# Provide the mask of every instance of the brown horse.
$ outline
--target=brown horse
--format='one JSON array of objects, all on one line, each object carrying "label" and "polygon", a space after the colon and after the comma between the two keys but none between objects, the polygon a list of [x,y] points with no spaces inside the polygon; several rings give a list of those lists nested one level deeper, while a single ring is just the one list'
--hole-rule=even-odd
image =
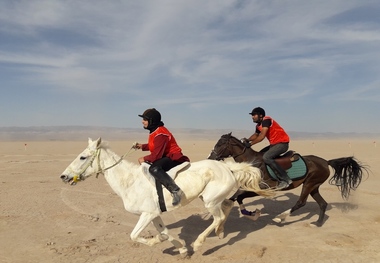
[{"label": "brown horse", "polygon": [[[361,164],[352,157],[345,157],[334,159],[328,161],[315,155],[301,156],[291,151],[276,160],[276,161],[286,169],[293,182],[289,187],[281,190],[284,191],[296,188],[302,184],[302,190],[299,198],[295,205],[290,209],[277,216],[274,221],[279,223],[284,221],[291,213],[305,205],[309,194],[318,204],[320,208],[319,217],[315,223],[318,227],[323,225],[327,203],[319,193],[319,187],[329,178],[330,174],[329,165],[333,168],[335,172],[334,176],[329,181],[329,183],[337,185],[341,192],[342,198],[347,200],[350,194],[350,190],[355,190],[361,182],[363,172],[368,172],[367,168]],[[270,187],[276,188],[278,181],[273,176],[273,171],[267,168],[262,158],[263,153],[255,151],[233,136],[229,133],[221,136],[208,158],[210,159],[221,160],[228,157],[233,157],[236,162],[250,162],[252,165],[261,169],[265,183]],[[241,211],[245,215],[255,214],[244,209],[243,198],[258,196],[255,192],[239,191],[229,200],[238,201]]]}]

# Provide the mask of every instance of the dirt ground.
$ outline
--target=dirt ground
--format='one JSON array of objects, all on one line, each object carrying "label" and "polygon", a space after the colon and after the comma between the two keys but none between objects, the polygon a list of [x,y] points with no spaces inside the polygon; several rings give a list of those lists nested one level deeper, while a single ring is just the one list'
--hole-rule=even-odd
[{"label": "dirt ground", "polygon": [[[169,241],[164,242],[152,247],[131,242],[129,236],[139,217],[124,210],[122,200],[113,192],[101,175],[98,179],[94,177],[73,186],[63,184],[59,177],[64,170],[87,145],[87,138],[81,142],[54,141],[44,142],[0,142],[0,262],[24,263],[29,262],[102,262],[234,262],[380,262],[380,207],[379,203],[380,173],[380,146],[372,140],[300,140],[291,142],[291,148],[303,155],[311,154],[330,159],[347,156],[354,156],[360,161],[369,166],[371,170],[369,177],[365,176],[359,188],[353,192],[348,202],[343,200],[337,188],[326,183],[321,186],[321,194],[329,204],[324,225],[319,228],[309,224],[317,220],[319,209],[313,199],[309,198],[306,206],[297,211],[284,224],[276,224],[272,219],[277,215],[293,206],[298,198],[301,188],[279,193],[274,199],[252,198],[244,200],[249,210],[262,209],[262,216],[256,221],[252,221],[240,215],[237,204],[234,207],[226,223],[224,240],[211,234],[202,248],[186,259],[182,258]],[[189,250],[196,238],[211,222],[201,201],[197,200],[192,203],[162,216],[171,233],[184,240]],[[184,153],[194,161],[205,159],[218,138],[213,141],[179,141]],[[132,141],[110,141],[111,149],[120,155],[128,151]],[[125,159],[135,162],[142,152],[135,152]],[[143,233],[147,236],[156,234],[154,227],[150,225]]]}]

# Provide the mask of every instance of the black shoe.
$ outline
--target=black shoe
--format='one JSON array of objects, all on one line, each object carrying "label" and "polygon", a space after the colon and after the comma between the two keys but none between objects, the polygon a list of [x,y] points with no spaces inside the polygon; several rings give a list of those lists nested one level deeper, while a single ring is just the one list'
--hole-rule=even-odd
[{"label": "black shoe", "polygon": [[182,191],[180,188],[179,190],[173,191],[172,194],[173,198],[172,205],[175,206],[179,204],[181,200],[181,196],[183,192]]}]

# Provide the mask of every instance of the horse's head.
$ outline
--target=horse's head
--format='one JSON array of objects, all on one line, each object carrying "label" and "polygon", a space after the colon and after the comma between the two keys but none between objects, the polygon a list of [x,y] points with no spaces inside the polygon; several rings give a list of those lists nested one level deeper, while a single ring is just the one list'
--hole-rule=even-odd
[{"label": "horse's head", "polygon": [[222,160],[231,156],[234,157],[241,154],[245,152],[245,145],[239,140],[235,137],[231,135],[233,133],[229,133],[221,136],[221,137],[215,145],[208,158],[209,159],[218,160]]},{"label": "horse's head", "polygon": [[[88,147],[81,153],[77,157],[72,163],[68,166],[60,177],[62,181],[71,185],[75,185],[78,181],[82,181],[93,174],[97,173],[100,169],[99,166],[99,159],[101,140],[101,138],[97,139],[98,140],[92,141],[89,137],[88,143]],[[94,161],[98,162],[98,164],[95,168]]]}]

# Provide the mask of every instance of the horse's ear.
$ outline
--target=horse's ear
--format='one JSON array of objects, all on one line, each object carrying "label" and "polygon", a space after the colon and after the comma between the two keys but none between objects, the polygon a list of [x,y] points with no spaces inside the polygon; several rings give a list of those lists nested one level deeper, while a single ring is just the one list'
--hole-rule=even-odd
[{"label": "horse's ear", "polygon": [[100,136],[97,140],[97,149],[99,147],[102,141],[101,137]]},{"label": "horse's ear", "polygon": [[91,144],[92,142],[92,140],[89,136],[88,140],[88,144]]},{"label": "horse's ear", "polygon": [[232,134],[232,132],[228,133],[228,136],[231,136]]}]

